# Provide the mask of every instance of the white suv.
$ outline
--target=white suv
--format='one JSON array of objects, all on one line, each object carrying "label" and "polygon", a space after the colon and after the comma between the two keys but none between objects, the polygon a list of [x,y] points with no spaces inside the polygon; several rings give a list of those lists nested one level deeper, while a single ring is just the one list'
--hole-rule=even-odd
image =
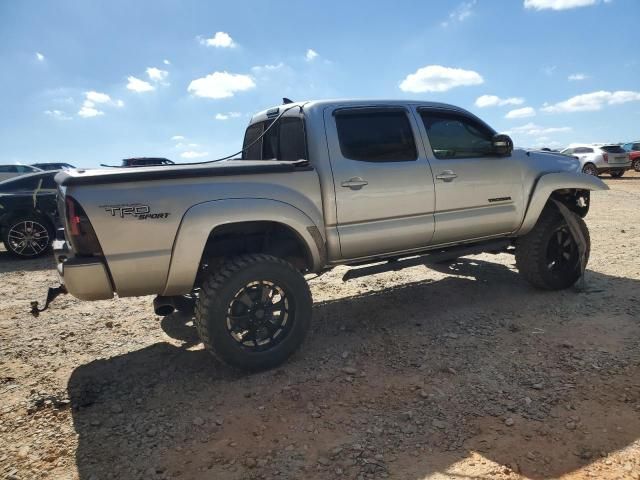
[{"label": "white suv", "polygon": [[629,155],[620,145],[586,144],[574,144],[562,151],[562,154],[574,156],[580,160],[581,169],[583,173],[591,175],[598,175],[604,173],[608,173],[614,178],[618,178],[622,176],[626,170],[631,169],[631,163],[629,159]]},{"label": "white suv", "polygon": [[16,164],[2,164],[0,167],[0,181],[6,180],[14,177],[26,174],[31,173],[41,172],[42,170],[38,168],[26,165]]}]

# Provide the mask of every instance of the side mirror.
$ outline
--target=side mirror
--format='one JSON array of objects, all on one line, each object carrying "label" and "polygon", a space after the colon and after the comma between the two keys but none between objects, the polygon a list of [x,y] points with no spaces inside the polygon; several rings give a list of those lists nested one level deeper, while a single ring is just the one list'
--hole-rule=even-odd
[{"label": "side mirror", "polygon": [[511,138],[507,135],[503,134],[495,134],[492,139],[492,144],[494,151],[497,155],[504,156],[509,156],[513,149],[513,142]]}]

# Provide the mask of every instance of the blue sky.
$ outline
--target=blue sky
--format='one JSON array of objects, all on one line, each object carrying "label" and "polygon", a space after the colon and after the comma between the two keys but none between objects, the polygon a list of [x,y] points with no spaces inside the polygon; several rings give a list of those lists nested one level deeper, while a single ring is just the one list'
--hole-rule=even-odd
[{"label": "blue sky", "polygon": [[284,96],[297,100],[344,97],[405,98],[450,102],[473,111],[498,130],[509,132],[519,146],[561,146],[574,142],[614,142],[640,139],[640,2],[636,0],[566,0],[366,1],[189,1],[167,0],[141,1],[0,1],[0,162],[67,161],[86,168],[132,156],[163,156],[178,161],[208,160],[239,150],[249,114],[279,103]]}]

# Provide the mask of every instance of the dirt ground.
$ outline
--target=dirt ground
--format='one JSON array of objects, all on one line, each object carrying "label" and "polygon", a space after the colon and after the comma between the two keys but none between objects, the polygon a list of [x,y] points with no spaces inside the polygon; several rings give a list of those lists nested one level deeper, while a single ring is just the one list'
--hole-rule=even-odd
[{"label": "dirt ground", "polygon": [[199,344],[191,320],[174,314],[164,318],[153,315],[150,296],[89,303],[62,296],[37,319],[29,314],[29,301],[42,298],[47,287],[57,282],[51,258],[19,262],[0,251],[0,477],[8,479],[334,479],[592,478],[640,480],[640,173],[615,180],[604,178],[612,190],[594,193],[588,221],[593,247],[584,286],[563,292],[537,292],[518,276],[512,255],[478,255],[432,269],[420,267],[342,283],[342,267],[310,282],[315,301],[312,332],[300,352],[280,368],[260,374],[241,374],[217,363]]}]

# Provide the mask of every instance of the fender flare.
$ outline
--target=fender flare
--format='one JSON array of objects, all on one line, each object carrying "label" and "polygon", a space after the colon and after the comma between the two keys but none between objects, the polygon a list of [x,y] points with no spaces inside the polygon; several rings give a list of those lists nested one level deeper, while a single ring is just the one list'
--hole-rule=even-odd
[{"label": "fender flare", "polygon": [[520,227],[515,233],[518,237],[524,235],[532,230],[549,199],[554,191],[566,189],[575,189],[595,191],[600,190],[608,190],[609,188],[602,180],[597,177],[576,172],[560,172],[544,174],[540,177],[534,187],[531,194],[523,221]]},{"label": "fender flare", "polygon": [[166,296],[187,294],[192,291],[203,252],[210,233],[219,226],[252,221],[269,221],[279,223],[292,229],[305,244],[312,261],[312,270],[316,271],[322,268],[325,261],[324,246],[324,226],[317,226],[304,212],[292,205],[281,201],[261,198],[244,198],[208,201],[193,206],[185,212],[177,232],[173,247],[167,280],[162,295]]}]

